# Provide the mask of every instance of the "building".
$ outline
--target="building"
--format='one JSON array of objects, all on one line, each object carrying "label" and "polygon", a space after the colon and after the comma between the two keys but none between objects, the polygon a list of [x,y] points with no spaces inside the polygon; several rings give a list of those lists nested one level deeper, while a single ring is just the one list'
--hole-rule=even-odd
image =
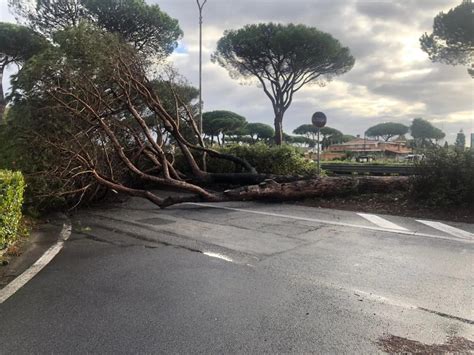
[{"label": "building", "polygon": [[360,138],[357,138],[345,143],[330,145],[321,155],[321,159],[326,160],[341,159],[356,156],[369,156],[375,158],[383,158],[400,159],[412,153],[412,149],[408,148],[405,140],[383,141]]}]

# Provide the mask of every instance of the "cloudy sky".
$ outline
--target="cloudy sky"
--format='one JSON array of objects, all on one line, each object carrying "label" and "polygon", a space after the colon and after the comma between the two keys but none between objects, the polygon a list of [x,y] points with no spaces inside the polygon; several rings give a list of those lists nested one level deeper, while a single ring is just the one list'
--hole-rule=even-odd
[{"label": "cloudy sky", "polygon": [[[302,23],[330,33],[350,49],[356,60],[354,68],[348,73],[333,80],[326,87],[309,86],[296,93],[292,105],[287,112],[283,121],[285,131],[290,132],[300,124],[309,123],[313,111],[324,111],[328,117],[328,124],[348,134],[361,134],[372,125],[387,121],[401,122],[408,125],[413,118],[420,117],[427,119],[447,133],[447,141],[453,142],[459,129],[463,129],[467,137],[474,131],[473,93],[474,81],[468,74],[465,67],[455,67],[430,62],[425,53],[419,48],[419,37],[425,32],[431,32],[434,16],[459,4],[461,0],[208,0],[204,8],[203,41],[203,98],[205,111],[220,109],[230,110],[245,116],[249,122],[273,123],[271,103],[260,87],[249,85],[241,85],[238,80],[231,79],[225,69],[210,61],[210,55],[216,47],[216,43],[226,29],[238,29],[246,24],[272,21],[282,23]],[[179,20],[184,36],[177,51],[169,58],[183,75],[194,85],[198,86],[198,12],[195,0],[147,0],[157,4],[171,16]],[[13,20],[6,7],[6,0],[0,0],[1,20]]]}]

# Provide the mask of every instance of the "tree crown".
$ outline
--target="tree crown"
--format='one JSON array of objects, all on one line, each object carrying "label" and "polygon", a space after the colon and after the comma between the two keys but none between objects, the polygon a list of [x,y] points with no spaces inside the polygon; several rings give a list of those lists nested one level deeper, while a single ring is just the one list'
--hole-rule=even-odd
[{"label": "tree crown", "polygon": [[437,140],[445,138],[445,133],[438,128],[433,126],[430,122],[421,118],[415,118],[412,123],[410,127],[410,132],[414,139],[433,139]]},{"label": "tree crown", "polygon": [[275,144],[281,144],[283,139],[282,122],[284,114],[289,107],[293,99],[293,95],[305,85],[317,82],[322,83],[334,76],[342,74],[350,70],[355,61],[347,47],[343,47],[340,42],[329,34],[312,27],[290,24],[261,23],[259,24],[247,25],[240,29],[225,31],[224,36],[218,41],[216,50],[212,56],[212,60],[228,70],[231,76],[235,78],[256,79],[272,103],[275,116]]},{"label": "tree crown", "polygon": [[213,61],[228,69],[233,76],[251,77],[255,76],[274,81],[288,81],[288,85],[295,91],[305,84],[315,80],[322,76],[328,77],[345,73],[353,67],[354,60],[347,47],[343,47],[340,42],[329,34],[312,27],[291,24],[285,25],[272,23],[247,25],[241,29],[225,31],[224,36],[218,41],[217,48],[212,57]]},{"label": "tree crown", "polygon": [[47,46],[47,42],[43,37],[26,27],[19,25],[8,23],[0,22],[0,55],[1,61],[7,64],[14,62],[18,64],[28,59],[39,52]]},{"label": "tree crown", "polygon": [[474,48],[474,5],[471,0],[464,0],[461,4],[445,13],[441,12],[435,17],[433,25],[433,32],[430,34],[425,33],[420,39],[421,48],[428,54],[430,59],[435,62],[440,62],[453,65],[467,65],[471,64],[471,68],[467,70],[474,78],[474,68],[472,68],[472,59]]},{"label": "tree crown", "polygon": [[368,137],[382,137],[386,141],[395,136],[399,136],[408,133],[409,128],[401,123],[391,122],[387,122],[385,123],[381,123],[371,127],[365,132]]},{"label": "tree crown", "polygon": [[257,136],[258,139],[269,139],[273,137],[275,132],[272,126],[262,123],[248,123],[246,127],[246,130],[250,136]]},{"label": "tree crown", "polygon": [[309,136],[317,134],[318,128],[311,124],[304,124],[299,126],[295,129],[293,131],[294,134],[303,135],[307,135]]},{"label": "tree crown", "polygon": [[246,125],[246,119],[242,116],[230,111],[222,110],[214,110],[216,111],[205,112],[203,115],[203,130],[206,134],[213,135],[217,135],[221,133],[228,133],[236,130]]},{"label": "tree crown", "polygon": [[28,0],[9,0],[9,6],[19,17],[23,18],[30,27],[50,38],[58,31],[77,26],[82,22],[93,22],[100,28],[112,33],[117,33],[126,41],[131,44],[142,53],[148,55],[169,55],[176,48],[178,39],[182,36],[182,32],[177,21],[161,11],[158,5],[149,5],[143,0],[34,0],[35,7],[31,7]]},{"label": "tree crown", "polygon": [[320,132],[323,137],[327,137],[327,138],[331,137],[333,138],[338,137],[342,137],[343,135],[344,134],[340,131],[336,129],[331,127],[326,126],[321,128]]},{"label": "tree crown", "polygon": [[92,17],[99,26],[109,32],[117,33],[134,46],[138,50],[147,54],[154,54],[169,55],[177,46],[176,40],[180,38],[183,33],[179,26],[178,21],[172,18],[160,9],[158,5],[149,5],[143,0],[83,0],[85,8],[90,12]]}]

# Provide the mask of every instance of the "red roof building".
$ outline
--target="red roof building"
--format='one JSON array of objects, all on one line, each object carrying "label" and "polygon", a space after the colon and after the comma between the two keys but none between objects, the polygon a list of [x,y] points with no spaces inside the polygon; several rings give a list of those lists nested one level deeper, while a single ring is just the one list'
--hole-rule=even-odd
[{"label": "red roof building", "polygon": [[356,153],[359,155],[381,155],[387,157],[395,157],[395,158],[410,154],[412,153],[412,150],[406,146],[406,141],[402,140],[388,141],[387,142],[383,141],[360,138],[356,138],[348,142],[329,146],[323,153],[328,155],[336,153],[342,154],[343,153]]}]

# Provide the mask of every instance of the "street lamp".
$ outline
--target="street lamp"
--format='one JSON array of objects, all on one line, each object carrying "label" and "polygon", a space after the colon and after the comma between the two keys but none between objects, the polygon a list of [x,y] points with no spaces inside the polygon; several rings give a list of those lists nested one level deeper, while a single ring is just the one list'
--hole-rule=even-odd
[{"label": "street lamp", "polygon": [[318,140],[317,149],[317,167],[318,177],[320,174],[320,129],[326,125],[327,119],[326,115],[322,112],[315,112],[312,116],[312,123],[317,129],[317,142]]},{"label": "street lamp", "polygon": [[202,98],[202,21],[202,10],[207,1],[208,0],[203,0],[201,4],[201,0],[196,0],[197,6],[198,4],[199,14],[199,132],[202,137],[203,130],[202,123],[202,109],[203,105]]}]

